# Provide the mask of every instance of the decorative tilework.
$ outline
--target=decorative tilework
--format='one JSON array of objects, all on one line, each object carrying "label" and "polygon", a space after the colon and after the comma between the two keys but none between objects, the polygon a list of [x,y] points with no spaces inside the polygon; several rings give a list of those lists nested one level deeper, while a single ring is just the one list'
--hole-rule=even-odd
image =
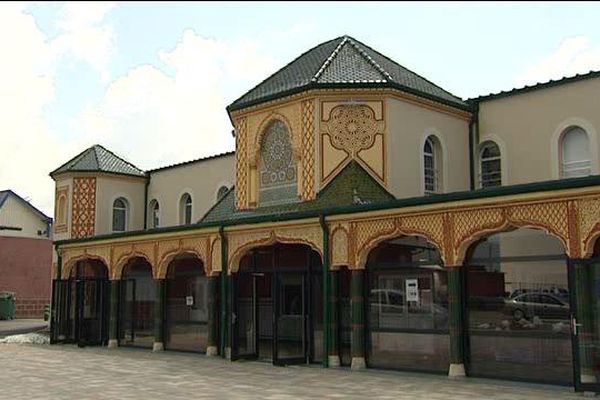
[{"label": "decorative tilework", "polygon": [[93,236],[95,232],[95,219],[96,197],[96,177],[87,177],[85,178],[73,178],[72,220],[71,232],[73,238],[80,238],[88,236]]},{"label": "decorative tilework", "polygon": [[246,117],[242,117],[237,120],[236,129],[236,185],[235,183],[236,191],[236,209],[244,209],[248,208],[248,195],[247,146],[247,122]]},{"label": "decorative tilework", "polygon": [[302,169],[301,194],[302,200],[312,200],[315,196],[314,180],[315,170],[315,151],[314,144],[315,140],[314,119],[314,111],[315,105],[314,100],[307,100],[302,102],[302,143],[301,147],[302,161]]},{"label": "decorative tilework", "polygon": [[269,125],[265,134],[263,135],[261,143],[261,164],[259,174],[259,201],[261,205],[271,205],[280,203],[284,203],[297,200],[297,174],[289,132],[284,122],[276,120]]}]

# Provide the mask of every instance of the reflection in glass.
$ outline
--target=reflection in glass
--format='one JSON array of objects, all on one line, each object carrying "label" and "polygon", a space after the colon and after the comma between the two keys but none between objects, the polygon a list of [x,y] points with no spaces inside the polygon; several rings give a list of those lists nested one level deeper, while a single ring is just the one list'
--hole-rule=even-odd
[{"label": "reflection in glass", "polygon": [[169,266],[167,277],[167,291],[166,314],[167,319],[166,340],[166,348],[171,349],[204,352],[207,344],[208,300],[207,280],[204,274],[202,262],[194,257],[183,257],[174,259]]},{"label": "reflection in glass", "polygon": [[367,265],[368,279],[367,317],[368,329],[368,364],[374,367],[413,369],[433,371],[446,371],[449,364],[448,311],[448,298],[447,275],[442,265],[439,253],[435,247],[418,237],[401,237],[381,244],[370,253]]},{"label": "reflection in glass", "polygon": [[569,317],[570,313],[566,259],[560,241],[541,231],[530,229],[521,229],[515,231],[493,235],[475,245],[467,262],[467,281],[470,351],[470,372],[474,375],[501,377],[563,383],[572,383],[572,362]]},{"label": "reflection in glass", "polygon": [[156,298],[156,284],[152,276],[151,266],[147,262],[140,258],[135,258],[124,269],[121,280],[119,338],[121,345],[126,345],[146,347],[152,347],[154,339],[154,309]]}]

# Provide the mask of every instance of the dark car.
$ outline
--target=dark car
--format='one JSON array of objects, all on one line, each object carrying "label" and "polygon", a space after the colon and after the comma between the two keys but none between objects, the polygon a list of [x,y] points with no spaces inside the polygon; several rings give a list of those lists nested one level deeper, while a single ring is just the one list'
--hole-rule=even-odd
[{"label": "dark car", "polygon": [[529,293],[519,294],[513,298],[505,300],[505,305],[504,312],[513,316],[514,320],[518,321],[524,318],[531,319],[536,316],[542,319],[569,319],[570,315],[570,308],[569,304],[560,298],[554,295],[546,293],[541,293],[527,292]]}]

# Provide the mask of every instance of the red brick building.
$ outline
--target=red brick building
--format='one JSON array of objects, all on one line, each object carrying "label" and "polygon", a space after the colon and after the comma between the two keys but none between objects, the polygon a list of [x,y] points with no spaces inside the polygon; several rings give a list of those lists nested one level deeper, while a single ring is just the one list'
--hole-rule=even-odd
[{"label": "red brick building", "polygon": [[50,304],[51,292],[52,243],[51,230],[52,219],[40,211],[14,192],[8,190],[0,192],[0,291],[14,292],[16,296],[16,318],[42,318],[45,304]]}]

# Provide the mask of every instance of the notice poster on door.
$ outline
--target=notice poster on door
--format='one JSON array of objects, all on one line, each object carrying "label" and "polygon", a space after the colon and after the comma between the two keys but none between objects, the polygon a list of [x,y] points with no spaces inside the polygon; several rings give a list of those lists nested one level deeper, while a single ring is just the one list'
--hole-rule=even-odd
[{"label": "notice poster on door", "polygon": [[419,300],[418,279],[406,279],[405,284],[406,301],[411,301],[418,302]]},{"label": "notice poster on door", "polygon": [[193,301],[193,296],[186,296],[186,305],[189,306],[193,306],[194,302]]}]

